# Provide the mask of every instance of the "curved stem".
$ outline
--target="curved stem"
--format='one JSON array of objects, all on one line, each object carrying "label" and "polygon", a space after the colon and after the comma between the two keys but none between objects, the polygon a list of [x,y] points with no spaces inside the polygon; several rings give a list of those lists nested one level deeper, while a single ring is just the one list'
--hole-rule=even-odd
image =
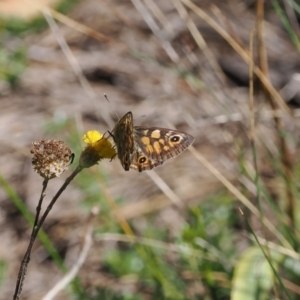
[{"label": "curved stem", "polygon": [[52,208],[55,203],[59,197],[69,184],[74,178],[82,169],[79,165],[73,172],[65,181],[64,183],[53,198],[49,204],[46,210],[38,222],[38,219],[40,212],[43,199],[45,196],[44,192],[47,186],[48,180],[43,182],[43,188],[42,192],[36,211],[37,211],[33,228],[31,236],[30,241],[25,254],[22,261],[19,272],[14,295],[12,300],[18,300],[20,296],[28,265],[30,261],[30,256],[33,245],[40,229],[45,220]]}]

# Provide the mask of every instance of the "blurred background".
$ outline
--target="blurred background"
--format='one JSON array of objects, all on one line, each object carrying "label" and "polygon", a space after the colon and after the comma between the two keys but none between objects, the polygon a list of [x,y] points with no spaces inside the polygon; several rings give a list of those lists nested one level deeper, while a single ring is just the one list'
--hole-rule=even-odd
[{"label": "blurred background", "polygon": [[[0,225],[0,299],[12,299],[20,264],[29,242],[33,219],[44,179],[32,170],[30,149],[32,142],[47,139],[62,139],[76,155],[70,170],[49,182],[43,205],[43,210],[78,163],[78,159],[83,148],[82,136],[87,130],[111,131],[119,118],[129,111],[133,113],[135,125],[152,126],[178,129],[196,137],[193,147],[154,170],[140,173],[133,170],[125,172],[118,159],[101,161],[99,165],[82,171],[60,197],[43,225],[44,234],[34,245],[20,299],[112,299],[116,300],[163,299],[231,299],[235,300],[270,299],[300,299],[299,212],[299,169],[300,40],[300,6],[297,0],[268,1],[256,0],[198,1],[182,0],[83,1],[65,0],[60,1],[2,0],[0,6]],[[63,281],[66,277],[73,278],[69,284]],[[103,97],[106,93],[111,103]]]}]

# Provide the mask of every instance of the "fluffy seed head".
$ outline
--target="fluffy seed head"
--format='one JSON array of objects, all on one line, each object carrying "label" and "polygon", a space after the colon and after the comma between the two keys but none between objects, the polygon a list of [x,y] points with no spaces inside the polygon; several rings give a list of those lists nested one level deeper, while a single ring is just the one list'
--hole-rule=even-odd
[{"label": "fluffy seed head", "polygon": [[72,162],[74,155],[68,147],[63,141],[55,140],[40,140],[42,141],[32,143],[33,147],[30,152],[33,154],[32,162],[34,171],[44,178],[49,179],[55,178],[60,176],[68,167]]}]

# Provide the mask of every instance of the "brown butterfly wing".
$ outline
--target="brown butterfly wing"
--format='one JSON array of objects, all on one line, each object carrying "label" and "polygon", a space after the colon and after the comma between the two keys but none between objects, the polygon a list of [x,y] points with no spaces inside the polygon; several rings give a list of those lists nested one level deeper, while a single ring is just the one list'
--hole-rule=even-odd
[{"label": "brown butterfly wing", "polygon": [[176,156],[186,149],[189,145],[193,143],[194,139],[191,135],[180,131],[162,128],[146,127],[135,126],[133,129],[133,137],[135,145],[135,149],[132,158],[132,163],[130,167],[136,170],[142,171],[145,170],[149,170],[159,165],[163,164],[164,161],[175,156]]},{"label": "brown butterfly wing", "polygon": [[146,127],[134,126],[133,133],[134,141],[146,156],[152,160],[160,161],[164,161],[168,159],[178,155],[186,149],[193,143],[194,137],[186,133],[179,131],[170,129],[153,127]]},{"label": "brown butterfly wing", "polygon": [[147,170],[150,170],[162,164],[164,162],[162,161],[156,161],[146,157],[144,153],[139,149],[137,148],[134,152],[132,156],[132,162],[130,166],[130,168],[136,170],[140,172]]},{"label": "brown butterfly wing", "polygon": [[118,122],[113,130],[112,134],[115,144],[117,148],[117,154],[120,161],[123,167],[126,171],[128,171],[130,167],[132,158],[131,158],[134,151],[134,147],[133,126],[133,117],[131,112],[129,112],[123,116]]}]

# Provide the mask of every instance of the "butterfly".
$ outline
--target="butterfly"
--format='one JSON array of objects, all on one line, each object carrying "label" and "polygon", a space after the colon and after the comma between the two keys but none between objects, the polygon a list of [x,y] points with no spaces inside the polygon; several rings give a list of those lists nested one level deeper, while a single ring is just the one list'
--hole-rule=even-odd
[{"label": "butterfly", "polygon": [[140,172],[147,170],[150,170],[162,164],[166,160],[178,155],[194,142],[194,137],[186,133],[175,130],[155,127],[133,126],[133,117],[132,112],[128,112],[117,123],[111,134],[116,145],[118,158],[126,172],[131,168]]}]

